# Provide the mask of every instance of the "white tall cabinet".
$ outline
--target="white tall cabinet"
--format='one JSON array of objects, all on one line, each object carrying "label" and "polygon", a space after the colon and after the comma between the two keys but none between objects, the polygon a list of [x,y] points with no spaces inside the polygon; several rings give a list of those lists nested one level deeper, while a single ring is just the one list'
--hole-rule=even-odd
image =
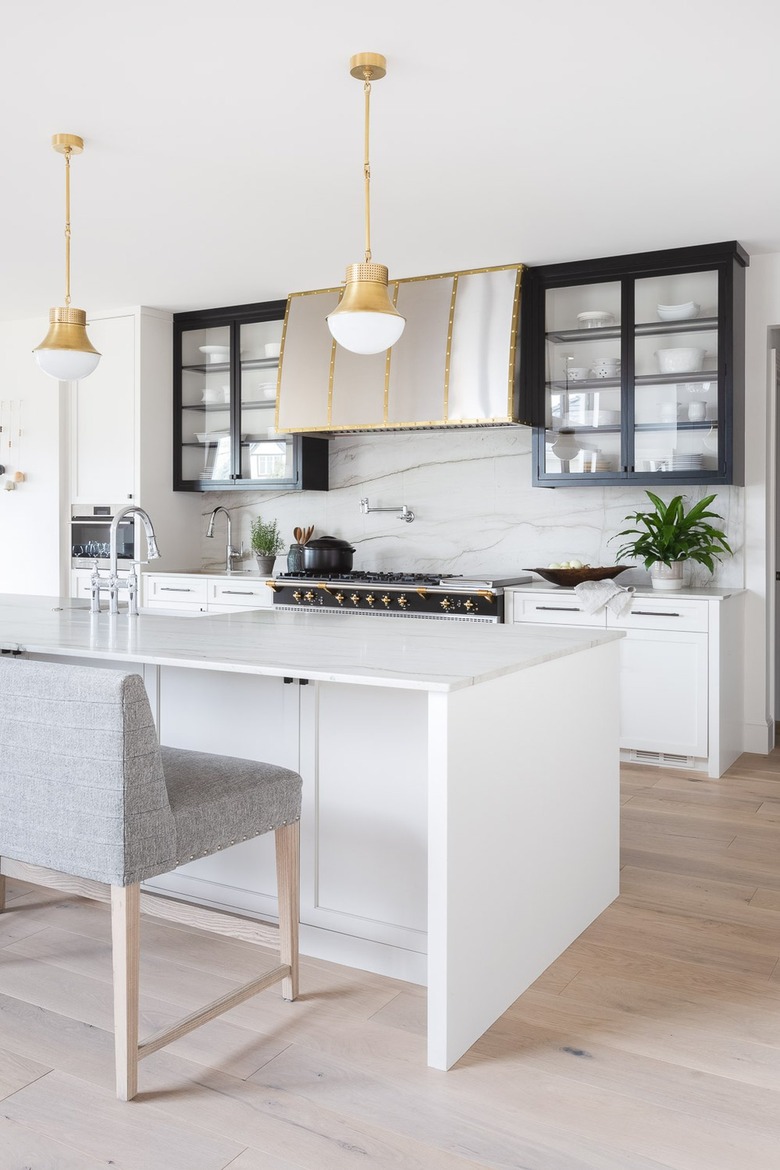
[{"label": "white tall cabinet", "polygon": [[[134,307],[91,314],[88,326],[91,340],[103,356],[94,374],[71,386],[69,420],[70,506],[109,505],[113,511],[132,503],[145,507],[152,518],[162,556],[155,567],[195,567],[200,561],[200,509],[196,499],[173,491],[172,462],[172,315],[152,308]],[[140,552],[145,559],[146,552],[142,536]]]}]

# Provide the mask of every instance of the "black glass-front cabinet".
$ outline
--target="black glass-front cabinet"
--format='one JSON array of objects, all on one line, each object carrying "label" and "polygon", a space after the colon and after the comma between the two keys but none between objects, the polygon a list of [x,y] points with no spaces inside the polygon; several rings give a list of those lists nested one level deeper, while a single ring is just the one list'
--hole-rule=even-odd
[{"label": "black glass-front cabinet", "polygon": [[524,279],[523,359],[526,397],[534,424],[534,486],[613,485],[627,481],[646,485],[743,483],[744,317],[744,270],[750,259],[736,242],[530,268]]},{"label": "black glass-front cabinet", "polygon": [[286,300],[174,314],[174,490],[188,491],[229,490],[328,490],[328,440],[319,436],[279,434],[275,431],[278,368]]}]

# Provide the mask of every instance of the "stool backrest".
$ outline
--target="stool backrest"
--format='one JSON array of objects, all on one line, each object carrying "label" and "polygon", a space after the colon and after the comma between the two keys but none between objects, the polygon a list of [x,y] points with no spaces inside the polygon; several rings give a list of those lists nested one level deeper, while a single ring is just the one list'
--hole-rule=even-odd
[{"label": "stool backrest", "polygon": [[158,738],[141,676],[113,670],[6,658],[0,661],[0,855],[116,885],[127,885],[175,867],[175,829],[167,794]]}]

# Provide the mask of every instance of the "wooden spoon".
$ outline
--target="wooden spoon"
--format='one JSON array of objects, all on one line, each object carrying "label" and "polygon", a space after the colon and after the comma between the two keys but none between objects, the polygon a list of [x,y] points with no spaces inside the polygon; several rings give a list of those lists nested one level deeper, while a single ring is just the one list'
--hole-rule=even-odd
[{"label": "wooden spoon", "polygon": [[299,527],[294,527],[293,531],[295,543],[299,544],[303,543],[303,530]]},{"label": "wooden spoon", "polygon": [[305,530],[303,537],[303,542],[304,546],[308,542],[312,535],[314,530],[314,526],[312,525]]}]

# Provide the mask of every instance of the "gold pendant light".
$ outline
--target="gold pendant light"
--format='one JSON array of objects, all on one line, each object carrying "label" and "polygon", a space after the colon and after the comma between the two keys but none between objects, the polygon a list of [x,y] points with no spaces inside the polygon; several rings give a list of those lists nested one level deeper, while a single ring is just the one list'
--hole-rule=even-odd
[{"label": "gold pendant light", "polygon": [[79,380],[91,374],[97,366],[101,355],[93,347],[86,333],[86,311],[70,306],[70,244],[71,238],[70,215],[70,156],[82,153],[84,146],[83,141],[79,136],[68,134],[55,134],[52,139],[53,150],[65,156],[65,253],[66,263],[65,306],[50,309],[49,316],[49,330],[43,341],[34,351],[38,364],[43,371],[61,381]]},{"label": "gold pendant light", "polygon": [[370,186],[369,131],[371,81],[380,79],[386,75],[386,59],[379,53],[359,53],[350,59],[350,75],[364,82],[364,162],[365,262],[347,266],[345,287],[337,308],[326,317],[330,331],[339,344],[350,351],[363,354],[377,353],[389,348],[401,337],[406,320],[399,314],[390,300],[388,286],[388,267],[372,262],[370,239]]}]

